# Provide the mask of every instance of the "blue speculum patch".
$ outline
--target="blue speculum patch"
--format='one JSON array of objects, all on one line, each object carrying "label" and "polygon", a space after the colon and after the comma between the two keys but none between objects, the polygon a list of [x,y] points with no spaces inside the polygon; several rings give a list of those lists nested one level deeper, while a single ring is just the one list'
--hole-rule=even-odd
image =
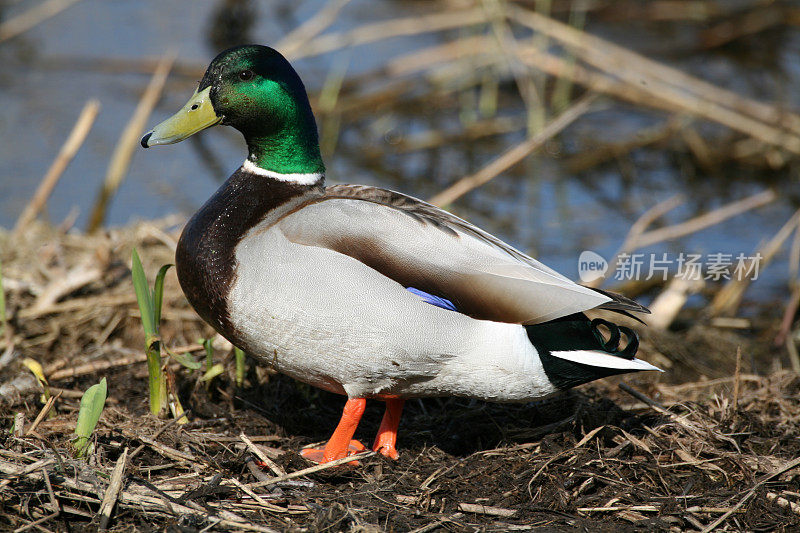
[{"label": "blue speculum patch", "polygon": [[407,290],[418,296],[427,303],[451,311],[457,311],[455,305],[448,299],[436,296],[415,288],[413,287],[407,287]]}]

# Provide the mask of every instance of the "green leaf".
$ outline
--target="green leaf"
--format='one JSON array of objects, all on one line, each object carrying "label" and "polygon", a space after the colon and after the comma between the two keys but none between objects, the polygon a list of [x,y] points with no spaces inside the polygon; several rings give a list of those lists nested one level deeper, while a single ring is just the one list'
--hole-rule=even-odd
[{"label": "green leaf", "polygon": [[189,369],[193,370],[197,370],[202,367],[202,363],[198,361],[188,353],[183,353],[181,354],[175,353],[170,350],[165,346],[163,346],[167,354],[183,366]]},{"label": "green leaf", "polygon": [[212,339],[204,339],[199,339],[199,343],[203,345],[206,353],[206,370],[209,372],[213,365],[213,344]]},{"label": "green leaf", "polygon": [[153,303],[145,274],[138,254],[135,247],[132,252],[132,275],[135,292],[141,315],[142,322],[146,336],[156,336],[157,332],[154,319]]},{"label": "green leaf", "polygon": [[154,313],[153,317],[154,327],[158,333],[162,308],[163,297],[164,279],[167,272],[170,267],[174,265],[171,264],[166,264],[161,267],[156,277],[153,292],[153,309]]},{"label": "green leaf", "polygon": [[162,368],[161,352],[160,354],[161,344],[160,339],[156,336],[150,337],[149,335],[146,340],[146,351],[149,379],[150,405],[151,413],[155,416],[161,416],[165,411],[167,407],[166,380]]},{"label": "green leaf", "polygon": [[90,387],[83,395],[81,399],[77,423],[75,431],[76,439],[73,444],[76,457],[83,457],[87,452],[89,445],[89,440],[95,428],[103,410],[107,394],[107,387],[106,378],[102,378],[100,382]]},{"label": "green leaf", "polygon": [[215,377],[219,375],[224,371],[224,367],[220,364],[215,364],[210,367],[200,379],[200,381],[207,381],[207,382],[211,380]]},{"label": "green leaf", "polygon": [[246,361],[245,352],[238,347],[234,347],[235,365],[236,371],[235,373],[237,386],[242,387],[244,383],[244,379],[247,372],[247,368]]}]

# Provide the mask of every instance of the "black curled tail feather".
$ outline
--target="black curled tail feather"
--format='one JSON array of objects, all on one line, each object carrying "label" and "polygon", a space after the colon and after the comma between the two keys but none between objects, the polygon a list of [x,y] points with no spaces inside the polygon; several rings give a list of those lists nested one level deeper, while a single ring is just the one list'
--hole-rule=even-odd
[{"label": "black curled tail feather", "polygon": [[634,369],[612,368],[579,363],[552,355],[553,352],[571,352],[578,351],[601,352],[610,356],[632,361],[638,349],[639,343],[636,333],[631,329],[603,319],[590,320],[581,312],[544,323],[525,326],[528,337],[538,352],[546,375],[553,385],[560,389],[565,389],[608,376],[635,371]]}]

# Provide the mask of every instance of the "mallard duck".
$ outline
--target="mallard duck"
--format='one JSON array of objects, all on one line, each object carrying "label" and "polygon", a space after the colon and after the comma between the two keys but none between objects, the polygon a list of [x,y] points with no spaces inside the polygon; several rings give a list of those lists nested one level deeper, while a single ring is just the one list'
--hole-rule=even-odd
[{"label": "mallard duck", "polygon": [[213,60],[186,106],[141,138],[142,147],[176,143],[216,123],[231,126],[243,133],[249,152],[243,164],[186,224],[176,250],[176,266],[180,285],[197,313],[223,336],[262,363],[303,382],[347,397],[341,420],[324,448],[303,450],[304,455],[317,463],[340,459],[366,448],[352,439],[368,398],[385,401],[386,409],[373,449],[388,457],[397,459],[396,438],[405,399],[435,396],[459,396],[499,402],[524,402],[610,375],[658,368],[635,357],[638,341],[633,331],[602,319],[591,320],[582,312],[598,308],[623,312],[647,312],[645,308],[622,296],[581,286],[465,220],[411,196],[376,187],[340,184],[326,187],[315,121],[302,81],[288,61],[271,47],[251,45],[225,50]]}]

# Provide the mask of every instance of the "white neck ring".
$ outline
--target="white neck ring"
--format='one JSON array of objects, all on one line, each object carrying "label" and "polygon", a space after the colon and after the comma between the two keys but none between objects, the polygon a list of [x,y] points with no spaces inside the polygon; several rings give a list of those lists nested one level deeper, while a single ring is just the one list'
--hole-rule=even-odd
[{"label": "white neck ring", "polygon": [[295,183],[301,185],[312,185],[317,183],[324,179],[324,174],[320,173],[293,173],[285,174],[272,171],[261,168],[248,159],[242,164],[242,169],[258,176],[270,178],[286,182]]}]

